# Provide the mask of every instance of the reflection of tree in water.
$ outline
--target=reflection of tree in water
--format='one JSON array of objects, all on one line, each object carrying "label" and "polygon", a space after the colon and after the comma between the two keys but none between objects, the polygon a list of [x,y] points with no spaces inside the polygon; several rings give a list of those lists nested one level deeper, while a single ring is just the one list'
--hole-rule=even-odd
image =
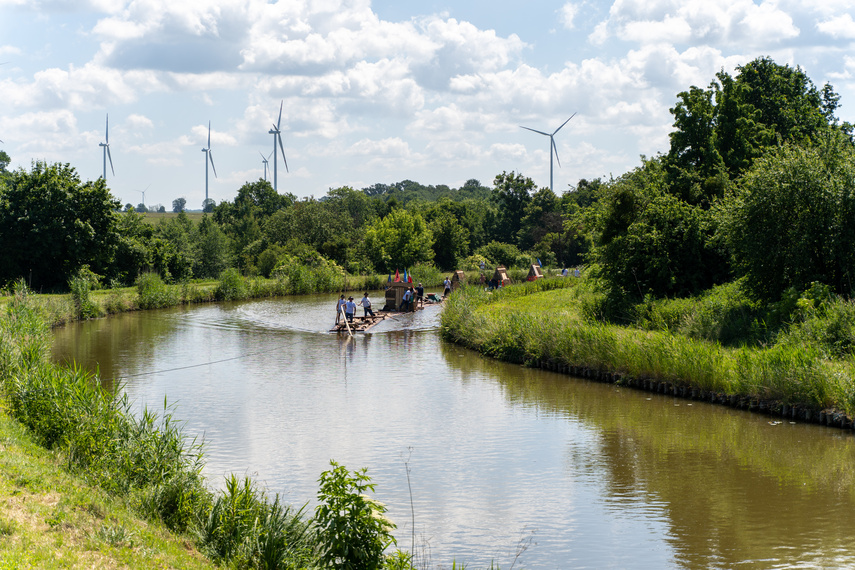
[{"label": "reflection of tree in water", "polygon": [[818,566],[855,564],[854,530],[847,522],[855,504],[855,439],[849,433],[812,425],[776,424],[775,418],[597,383],[485,359],[458,346],[443,344],[441,351],[449,367],[460,372],[462,383],[470,376],[491,379],[501,387],[507,402],[581,422],[594,435],[595,443],[572,442],[567,452],[568,472],[594,478],[607,494],[607,507],[631,517],[637,508],[663,514],[671,530],[667,539],[675,553],[677,565],[691,568],[730,567],[750,560],[761,566],[799,563]]}]

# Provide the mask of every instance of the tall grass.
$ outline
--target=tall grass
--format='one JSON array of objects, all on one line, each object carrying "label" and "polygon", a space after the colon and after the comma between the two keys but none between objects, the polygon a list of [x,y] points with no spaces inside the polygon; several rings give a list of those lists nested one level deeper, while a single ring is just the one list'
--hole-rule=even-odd
[{"label": "tall grass", "polygon": [[[827,352],[810,343],[780,343],[770,348],[748,346],[726,347],[721,344],[659,330],[641,330],[613,325],[584,318],[576,292],[571,289],[559,293],[568,307],[575,304],[576,314],[555,312],[554,301],[546,302],[545,290],[574,287],[574,281],[546,280],[510,287],[488,294],[475,288],[467,288],[455,293],[446,302],[441,319],[441,333],[444,338],[467,346],[493,357],[513,362],[534,364],[546,361],[562,366],[576,366],[604,372],[615,372],[641,378],[649,378],[716,392],[779,400],[791,404],[797,403],[821,408],[834,407],[849,413],[855,412],[855,361],[851,357],[836,361],[827,359]],[[541,308],[535,303],[521,303],[526,295],[544,300]],[[840,344],[846,345],[846,334]]]},{"label": "tall grass", "polygon": [[177,305],[180,299],[175,288],[166,285],[157,273],[143,273],[137,280],[136,284],[138,296],[137,305],[142,309],[147,309],[162,308]]}]

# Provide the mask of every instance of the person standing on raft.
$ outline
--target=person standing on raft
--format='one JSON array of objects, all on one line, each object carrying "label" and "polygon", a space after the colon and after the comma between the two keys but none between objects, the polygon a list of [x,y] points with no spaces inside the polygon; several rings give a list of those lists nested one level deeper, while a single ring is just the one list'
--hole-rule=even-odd
[{"label": "person standing on raft", "polygon": [[363,307],[364,311],[364,318],[369,316],[374,317],[375,315],[371,308],[371,302],[368,295],[368,292],[364,292],[364,296],[358,304]]},{"label": "person standing on raft", "polygon": [[342,294],[336,303],[336,318],[335,323],[337,326],[340,322],[341,317],[343,312],[344,306],[346,304],[345,295]]},{"label": "person standing on raft", "polygon": [[353,300],[352,296],[348,298],[348,299],[344,306],[345,317],[348,322],[353,322],[354,312],[355,314],[356,305]]}]

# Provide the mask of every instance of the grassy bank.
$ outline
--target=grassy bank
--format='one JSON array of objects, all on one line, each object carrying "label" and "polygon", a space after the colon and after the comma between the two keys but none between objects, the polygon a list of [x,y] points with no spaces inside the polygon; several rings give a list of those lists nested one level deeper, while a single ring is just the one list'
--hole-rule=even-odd
[{"label": "grassy bank", "polygon": [[144,521],[131,510],[126,502],[68,472],[60,455],[48,451],[36,443],[32,434],[15,421],[4,410],[0,412],[0,568],[173,568],[214,568],[213,564],[195,548],[189,537],[177,535],[156,522]]},{"label": "grassy bank", "polygon": [[[387,285],[388,275],[363,275],[355,276],[302,266],[294,266],[273,279],[243,276],[235,269],[225,270],[218,280],[194,280],[173,284],[165,283],[157,274],[143,274],[134,287],[101,288],[82,274],[69,283],[70,293],[30,295],[30,303],[39,305],[40,312],[54,326],[81,319],[96,318],[117,313],[190,304],[240,300],[317,293],[334,293],[349,291],[381,290]],[[431,266],[424,266],[414,275],[428,288],[440,287],[446,274]],[[0,292],[0,308],[8,304],[13,297],[14,289],[24,287],[22,282],[8,290]],[[473,271],[470,278],[477,281],[478,273]]]},{"label": "grassy bank", "polygon": [[[592,318],[597,301],[596,294],[585,280],[557,278],[537,281],[487,294],[478,288],[468,288],[454,294],[447,302],[442,315],[441,330],[443,337],[499,359],[535,366],[589,373],[628,383],[648,385],[675,393],[704,393],[707,397],[729,402],[746,401],[770,410],[793,410],[796,406],[807,411],[840,411],[851,416],[855,410],[855,360],[846,352],[835,358],[833,349],[820,341],[808,342],[809,331],[823,328],[814,321],[812,326],[796,326],[782,327],[774,336],[774,343],[765,345],[746,343],[727,346],[718,341],[672,331],[666,326],[628,326],[609,324]],[[703,317],[685,309],[679,323]]]}]

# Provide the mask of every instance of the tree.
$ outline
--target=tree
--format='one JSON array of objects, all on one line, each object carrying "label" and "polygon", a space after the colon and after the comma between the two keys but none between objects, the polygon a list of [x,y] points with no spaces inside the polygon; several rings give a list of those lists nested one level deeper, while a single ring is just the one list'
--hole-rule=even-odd
[{"label": "tree", "polygon": [[702,204],[709,207],[713,200],[723,194],[722,178],[724,173],[724,162],[718,150],[713,89],[704,90],[693,86],[689,91],[678,93],[680,100],[671,111],[675,118],[674,124],[675,130],[670,134],[671,146],[665,163],[668,174],[671,192],[690,204]]},{"label": "tree", "polygon": [[202,201],[202,209],[203,213],[212,213],[216,206],[216,202],[212,199],[208,198]]},{"label": "tree", "polygon": [[439,268],[449,270],[457,269],[460,262],[466,255],[469,249],[469,231],[461,225],[453,214],[447,211],[442,211],[433,217],[429,224],[430,230],[434,238],[433,249],[435,263]]},{"label": "tree", "polygon": [[149,212],[148,211],[148,210],[144,204],[140,203],[134,208],[136,212],[143,213]]},{"label": "tree", "polygon": [[722,280],[727,274],[728,267],[724,255],[712,239],[716,229],[714,211],[689,204],[667,192],[666,174],[662,159],[644,160],[642,166],[607,184],[599,201],[583,215],[584,221],[593,231],[596,245],[590,258],[598,264],[600,275],[607,284],[611,295],[639,300],[649,294],[657,297],[693,294]]},{"label": "tree", "polygon": [[184,197],[180,197],[172,201],[172,212],[179,213],[184,212],[186,204],[186,200]]},{"label": "tree", "polygon": [[500,240],[510,243],[515,243],[526,207],[531,200],[531,196],[535,186],[532,180],[519,174],[503,172],[495,177],[492,198],[498,207],[499,221],[498,231]]},{"label": "tree", "polygon": [[786,288],[793,287],[800,293],[816,281],[830,286],[839,294],[850,296],[855,288],[855,228],[851,221],[855,218],[855,152],[845,135],[834,133],[827,136],[817,145],[805,147],[786,145],[757,161],[739,186],[739,193],[728,207],[724,232],[732,249],[737,268],[745,277],[748,288],[756,297],[767,300],[778,300]]},{"label": "tree", "polygon": [[7,168],[11,161],[11,159],[8,154],[4,151],[0,151],[0,178],[7,173]]},{"label": "tree", "polygon": [[366,230],[365,247],[368,255],[377,269],[383,272],[409,268],[420,262],[430,262],[433,258],[433,235],[421,215],[417,214],[410,214],[407,210],[397,209],[391,212],[384,218],[375,220]]},{"label": "tree", "polygon": [[0,282],[8,282],[20,277],[26,278],[34,288],[63,286],[81,266],[88,265],[96,274],[104,275],[109,272],[113,263],[119,237],[116,230],[116,215],[121,203],[111,196],[103,179],[82,183],[74,168],[67,164],[49,164],[40,161],[33,163],[30,171],[19,170],[12,172],[0,197]]}]

